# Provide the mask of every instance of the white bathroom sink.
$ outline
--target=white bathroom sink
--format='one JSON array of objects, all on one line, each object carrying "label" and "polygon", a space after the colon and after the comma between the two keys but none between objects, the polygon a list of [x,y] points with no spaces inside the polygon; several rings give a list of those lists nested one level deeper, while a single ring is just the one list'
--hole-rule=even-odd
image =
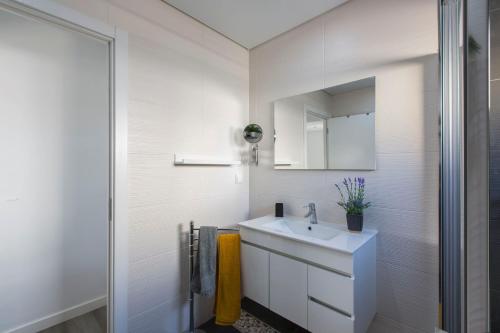
[{"label": "white bathroom sink", "polygon": [[[321,222],[320,220],[318,224],[310,224],[309,219],[305,218],[292,216],[278,217],[269,215],[238,223],[240,227],[240,233],[243,239],[252,243],[259,244],[268,248],[273,248],[282,238],[286,239],[352,254],[370,239],[376,235],[376,230],[365,229],[361,232],[351,232],[347,229],[345,224]],[[287,248],[285,252],[288,253],[291,249]]]},{"label": "white bathroom sink", "polygon": [[329,240],[340,234],[341,231],[331,227],[319,224],[311,224],[306,220],[302,221],[292,220],[284,218],[285,219],[277,220],[272,222],[266,223],[261,226],[264,228],[268,228],[278,232],[287,233],[309,237],[310,237],[322,240]]}]

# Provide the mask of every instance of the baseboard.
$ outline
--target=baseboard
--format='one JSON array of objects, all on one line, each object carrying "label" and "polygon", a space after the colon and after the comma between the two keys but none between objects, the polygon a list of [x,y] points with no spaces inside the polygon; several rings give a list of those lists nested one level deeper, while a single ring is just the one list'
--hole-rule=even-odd
[{"label": "baseboard", "polygon": [[106,296],[102,296],[82,303],[59,312],[49,315],[14,328],[6,331],[3,333],[31,333],[38,332],[63,322],[79,316],[92,311],[106,305]]}]

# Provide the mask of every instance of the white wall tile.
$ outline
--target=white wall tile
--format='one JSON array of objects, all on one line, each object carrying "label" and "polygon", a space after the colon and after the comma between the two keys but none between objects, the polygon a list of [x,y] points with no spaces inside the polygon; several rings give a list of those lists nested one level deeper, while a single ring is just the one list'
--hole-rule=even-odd
[{"label": "white wall tile", "polygon": [[372,324],[369,328],[368,333],[422,333],[422,331],[403,325],[398,322],[380,315],[381,314],[377,314]]},{"label": "white wall tile", "polygon": [[162,303],[142,313],[132,317],[129,320],[129,333],[156,333],[160,332],[171,333],[177,333],[186,331],[189,326],[189,311],[188,304],[185,298],[179,298]]},{"label": "white wall tile", "polygon": [[130,208],[129,223],[130,227],[129,240],[129,262],[131,263],[139,261],[155,255],[179,251],[187,246],[185,242],[185,235],[189,227],[189,219],[193,218],[197,215],[198,207],[195,200],[190,202],[180,202],[146,206],[134,208]]},{"label": "white wall tile", "polygon": [[[201,104],[199,100],[192,99],[193,96],[185,96],[186,100],[181,107],[159,105],[154,103],[135,100],[129,101],[129,152],[136,154],[169,154],[173,152],[187,152],[194,151],[199,144],[203,127],[203,123],[200,118],[202,114],[201,110],[196,111],[195,104]],[[182,140],[178,140],[180,135],[185,136]]]},{"label": "white wall tile", "polygon": [[251,50],[253,68],[251,69],[258,78],[255,87],[259,99],[271,100],[319,89],[323,87],[323,20],[319,18],[301,26]]},{"label": "white wall tile", "polygon": [[437,276],[439,272],[439,249],[437,243],[432,243],[427,240],[409,238],[388,233],[381,233],[378,238],[377,247],[378,261],[388,263],[414,271],[429,273]]},{"label": "white wall tile", "polygon": [[79,0],[54,0],[57,2],[67,7],[70,7],[84,14],[89,16],[100,20],[104,22],[108,22],[108,14],[109,6],[107,0],[88,0],[83,2]]},{"label": "white wall tile", "polygon": [[439,228],[438,224],[431,223],[428,221],[435,221],[438,217],[438,211],[430,211],[420,212],[397,209],[391,209],[375,207],[370,207],[366,212],[366,226],[376,228],[379,232],[388,234],[417,241],[425,241],[435,245],[439,239]]},{"label": "white wall tile", "polygon": [[[242,192],[248,193],[247,187],[248,178],[243,184],[235,184],[235,176],[236,168],[229,167],[211,168],[200,166],[173,166],[173,154],[129,154],[129,166],[131,174],[129,178],[129,194],[131,208],[171,202],[175,203],[196,200],[209,199],[213,196],[226,195],[236,197]],[[216,177],[225,183],[215,182],[211,177]]]},{"label": "white wall tile", "polygon": [[129,270],[129,316],[132,317],[148,310],[155,306],[179,297],[187,298],[188,259],[187,250],[159,254],[137,262],[130,263]]},{"label": "white wall tile", "polygon": [[436,324],[438,305],[438,276],[414,271],[395,265],[377,262],[377,279],[384,282],[377,285],[377,309],[379,314],[411,327],[418,329],[424,332],[433,332]]},{"label": "white wall tile", "polygon": [[205,26],[204,25],[203,34],[203,39],[201,44],[208,49],[219,55],[223,58],[229,59],[239,64],[244,68],[248,69],[249,65],[249,53],[247,49],[241,46],[236,44],[228,38]]},{"label": "white wall tile", "polygon": [[439,124],[438,120],[439,112],[439,91],[437,86],[438,60],[437,54],[383,67],[375,72],[376,78],[376,143],[378,148],[377,153],[394,153],[428,151],[437,151],[439,146],[438,139]]},{"label": "white wall tile", "polygon": [[[344,5],[273,40],[250,51],[250,119],[264,127],[264,138],[260,144],[262,158],[259,166],[250,168],[250,203],[251,217],[274,213],[274,202],[285,202],[285,212],[295,215],[304,214],[302,206],[308,202],[316,202],[319,219],[326,221],[345,224],[345,212],[335,204],[339,197],[333,184],[341,182],[344,177],[365,177],[367,182],[367,198],[374,205],[367,210],[365,218],[366,227],[379,229],[377,250],[379,318],[372,327],[373,332],[432,332],[436,318],[438,281],[438,176],[439,166],[437,49],[437,9],[435,1],[352,0]],[[273,170],[273,125],[272,104],[273,100],[363,78],[376,76],[376,135],[377,169],[371,172],[355,171],[311,171]]]},{"label": "white wall tile", "polygon": [[[124,10],[137,17],[137,19],[153,23],[178,35],[183,39],[191,40],[196,43],[201,43],[203,39],[203,33],[204,25],[187,16],[173,7],[164,3],[165,2],[154,0],[144,0],[140,1],[132,0],[108,0],[113,6]],[[126,29],[135,32],[135,29]]]},{"label": "white wall tile", "polygon": [[425,153],[380,154],[377,155],[377,171],[366,174],[367,187],[367,197],[376,207],[391,208],[412,211],[432,211],[434,212],[438,210],[438,197],[439,155],[437,152]]},{"label": "white wall tile", "polygon": [[[130,89],[129,98],[135,100],[140,100],[163,105],[168,106],[176,102],[175,96],[184,97],[191,96],[191,99],[197,100],[201,100],[203,85],[203,71],[205,64],[200,62],[195,55],[185,54],[195,50],[190,48],[182,49],[182,45],[164,45],[163,43],[145,38],[133,35],[129,37],[129,61]],[[200,108],[195,103],[194,108]],[[141,81],[146,81],[143,85]]]},{"label": "white wall tile", "polygon": [[349,4],[332,11],[325,16],[325,72],[329,75],[346,72],[355,69],[364,68],[368,69],[388,63],[392,63],[437,53],[438,49],[437,10],[435,1],[429,0],[414,1],[410,0],[379,0],[375,1],[357,0],[352,0]]}]

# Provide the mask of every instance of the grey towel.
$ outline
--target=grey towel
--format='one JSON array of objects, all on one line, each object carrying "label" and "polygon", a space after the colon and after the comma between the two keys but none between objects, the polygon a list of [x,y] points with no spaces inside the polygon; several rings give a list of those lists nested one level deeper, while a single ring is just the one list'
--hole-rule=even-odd
[{"label": "grey towel", "polygon": [[210,227],[202,226],[199,231],[199,235],[197,257],[191,282],[193,292],[205,296],[213,296],[215,292],[216,263],[217,251],[217,227]]}]

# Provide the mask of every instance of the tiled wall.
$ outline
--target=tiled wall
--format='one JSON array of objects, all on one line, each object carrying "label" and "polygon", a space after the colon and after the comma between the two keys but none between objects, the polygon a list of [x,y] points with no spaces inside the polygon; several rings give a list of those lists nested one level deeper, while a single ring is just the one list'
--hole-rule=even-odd
[{"label": "tiled wall", "polygon": [[[272,213],[274,202],[285,202],[287,213],[298,215],[304,214],[302,205],[315,201],[320,219],[345,224],[345,214],[335,203],[338,198],[333,185],[347,176],[363,176],[367,178],[368,198],[374,205],[366,211],[366,227],[379,229],[377,260],[378,315],[371,332],[434,332],[437,316],[438,294],[438,168],[439,164],[438,116],[439,112],[437,4],[435,0],[351,0],[346,4],[250,51],[250,119],[264,127],[264,139],[259,145],[261,152],[261,164],[250,167],[250,207],[252,217]],[[273,170],[273,125],[272,100],[352,81],[371,76],[376,76],[376,132],[377,170],[370,172]]]},{"label": "tiled wall", "polygon": [[500,1],[490,1],[490,90],[490,196],[490,283],[490,319],[492,333],[500,332]]},{"label": "tiled wall", "polygon": [[[437,236],[438,184],[438,163],[437,6],[434,0],[355,0],[251,51],[250,60],[250,117],[264,126],[265,137],[261,145],[261,165],[251,168],[251,184],[248,183],[248,169],[243,167],[244,183],[235,184],[233,168],[173,168],[172,163],[173,152],[238,154],[247,149],[237,133],[248,121],[249,60],[247,51],[157,0],[57,0],[82,12],[129,31],[130,119],[129,158],[130,212],[130,253],[129,328],[131,332],[180,332],[186,325],[186,264],[185,249],[180,233],[186,230],[189,219],[194,219],[200,224],[230,224],[248,217],[249,186],[252,216],[272,212],[273,202],[285,201],[289,213],[302,214],[301,206],[310,201],[317,202],[319,218],[333,222],[344,222],[343,212],[333,203],[337,199],[332,185],[345,176],[363,175],[367,178],[369,199],[375,204],[367,211],[366,224],[379,229],[378,255],[378,319],[373,331],[387,332],[379,323],[392,326],[396,332],[432,332],[436,317],[438,269]],[[273,171],[272,166],[272,100],[369,76],[377,76],[376,109],[377,172],[309,171]]]},{"label": "tiled wall", "polygon": [[[158,0],[58,0],[86,14],[115,25],[129,32],[129,258],[129,332],[181,332],[187,325],[187,259],[186,245],[180,233],[187,232],[189,219],[194,219],[197,224],[228,225],[247,219],[249,212],[249,178],[247,165],[238,170],[231,167],[173,167],[173,153],[184,153],[239,157],[248,147],[242,142],[241,130],[248,123],[249,79],[249,56],[248,51]],[[199,321],[207,320],[212,308],[209,302],[203,306],[204,312],[197,317]],[[241,172],[244,181],[236,185],[235,172]]]}]

